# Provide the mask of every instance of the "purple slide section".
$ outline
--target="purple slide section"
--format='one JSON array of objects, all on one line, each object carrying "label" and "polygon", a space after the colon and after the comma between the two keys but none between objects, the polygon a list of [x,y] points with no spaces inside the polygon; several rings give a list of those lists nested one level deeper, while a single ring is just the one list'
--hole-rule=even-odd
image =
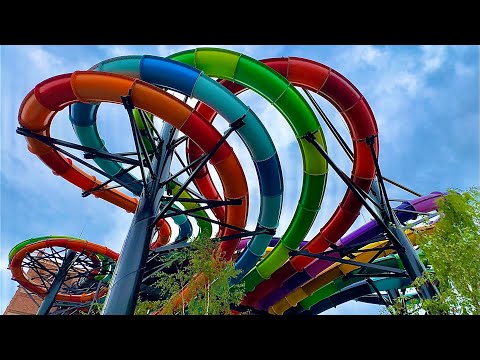
[{"label": "purple slide section", "polygon": [[[316,259],[311,264],[305,267],[304,271],[296,274],[284,282],[280,288],[275,289],[258,302],[262,309],[266,311],[268,307],[273,305],[293,291],[315,277],[331,265],[331,261]],[[349,245],[353,245],[368,241],[382,233],[382,228],[373,220],[372,220],[339,240],[336,242],[336,246],[341,247]],[[437,209],[437,205],[436,201],[448,193],[437,192],[433,192],[428,195],[414,199],[410,201],[401,203],[396,209],[399,210],[408,210],[422,212],[429,212]],[[407,212],[396,211],[396,215],[402,223],[416,218],[418,214]],[[340,257],[339,253],[331,253],[330,256],[335,257]],[[331,248],[326,249],[331,251]]]}]

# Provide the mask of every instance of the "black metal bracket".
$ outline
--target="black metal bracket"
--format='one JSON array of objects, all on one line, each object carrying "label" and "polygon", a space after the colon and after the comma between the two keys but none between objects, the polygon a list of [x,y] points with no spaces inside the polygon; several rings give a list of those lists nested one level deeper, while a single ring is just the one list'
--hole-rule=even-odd
[{"label": "black metal bracket", "polygon": [[387,307],[391,304],[388,304],[384,297],[381,293],[378,288],[375,284],[371,278],[367,278],[369,279],[366,279],[366,282],[373,288],[377,295],[384,305],[385,306]]},{"label": "black metal bracket", "polygon": [[73,143],[63,140],[38,134],[32,131],[22,127],[19,127],[15,130],[18,134],[38,140],[48,146],[52,144],[68,147],[77,150],[84,152],[84,159],[92,159],[96,157],[128,164],[138,166],[139,164],[138,160],[133,159],[117,154],[107,152],[90,147]]},{"label": "black metal bracket", "polygon": [[[154,171],[144,143],[141,135],[135,121],[133,113],[134,105],[131,97],[131,93],[132,89],[129,89],[128,95],[121,97],[122,102],[128,114],[130,124],[134,140],[135,148],[137,152],[138,161],[140,162],[140,167],[142,179],[144,186],[144,190],[147,197],[149,197],[150,193],[147,186],[147,180],[143,163],[142,158],[142,151],[144,156],[147,161],[147,165],[149,169],[152,179],[156,179],[156,175]],[[152,144],[153,147],[156,144]]]},{"label": "black metal bracket", "polygon": [[[191,198],[178,198],[177,201],[179,201],[183,203],[206,203],[210,205],[220,206],[237,205],[241,205],[243,201],[242,199],[220,200],[199,199]],[[168,201],[172,198],[163,196],[161,201]]]},{"label": "black metal bracket", "polygon": [[341,256],[347,256],[350,254],[358,252],[367,252],[376,251],[380,249],[385,250],[390,248],[389,246],[385,246],[381,248],[361,249],[363,247],[370,244],[374,243],[378,241],[385,240],[385,235],[381,234],[366,241],[351,245],[346,245],[341,247],[335,246],[337,247],[321,252],[324,254],[337,253]]},{"label": "black metal bracket", "polygon": [[173,175],[172,175],[160,184],[160,186],[162,186],[168,183],[182,174],[193,168],[196,165],[202,161],[206,156],[206,154],[204,154],[198,158]]},{"label": "black metal bracket", "polygon": [[[176,209],[172,207],[168,209],[168,213],[164,214],[161,218],[166,218],[178,215],[187,215],[201,211],[223,206],[226,205],[234,205],[232,204],[225,204],[225,201],[218,201],[217,203],[209,204],[207,205],[185,210],[182,210]],[[236,205],[241,205],[239,204],[233,204]]]},{"label": "black metal bracket", "polygon": [[193,180],[201,169],[205,166],[232,133],[240,128],[245,125],[244,119],[246,114],[231,124],[229,129],[228,129],[210,152],[206,154],[204,158],[200,161],[198,165],[191,173],[186,181],[182,185],[178,191],[169,201],[162,209],[153,222],[150,226],[154,226],[159,220],[165,217],[167,211],[172,210],[172,206],[175,201],[179,198],[181,194]]},{"label": "black metal bracket", "polygon": [[[82,197],[85,197],[95,192],[103,191],[112,189],[113,188],[119,187],[122,185],[118,186],[114,186],[106,188],[104,187],[114,180],[110,179],[88,190],[82,192]],[[132,166],[128,168],[120,171],[120,172],[115,175],[117,177],[129,172],[130,171],[137,166]],[[140,180],[135,181],[138,182],[142,180]]]},{"label": "black metal bracket", "polygon": [[304,256],[316,258],[323,260],[330,261],[333,263],[337,262],[361,267],[362,268],[369,268],[397,274],[405,274],[405,271],[400,269],[374,264],[361,262],[340,258],[329,256],[322,253],[315,254],[307,251],[301,250],[296,251],[290,251],[289,254],[291,256]]},{"label": "black metal bracket", "polygon": [[171,142],[168,146],[169,149],[173,149],[177,147],[181,144],[185,142],[188,138],[187,136],[183,136]]},{"label": "black metal bracket", "polygon": [[212,238],[212,241],[216,241],[221,242],[226,241],[235,240],[251,236],[259,235],[264,234],[274,236],[276,232],[276,230],[267,228],[260,225],[257,225],[256,229],[253,231],[246,231],[239,233],[220,237]]},{"label": "black metal bracket", "polygon": [[304,137],[307,141],[311,143],[320,154],[324,157],[327,162],[334,170],[355,196],[367,210],[376,221],[378,225],[380,225],[387,235],[388,239],[392,240],[399,248],[399,252],[403,248],[394,234],[384,222],[365,200],[362,195],[358,190],[356,185],[333,161],[326,152],[317,141],[312,133],[308,132]]},{"label": "black metal bracket", "polygon": [[[349,159],[353,162],[354,158],[353,150],[352,151],[336,129],[318,104],[308,90],[303,89],[306,94],[322,118],[329,128],[336,139],[337,140]],[[412,190],[407,187],[392,180],[384,176],[384,180],[399,188],[412,194],[416,196],[421,197],[422,195]]]},{"label": "black metal bracket", "polygon": [[25,128],[19,128],[15,131],[21,135],[33,138],[52,148],[65,155],[70,157],[75,160],[94,171],[104,176],[109,179],[118,183],[130,191],[134,192],[130,185],[114,176],[109,175],[101,169],[94,166],[80,158],[56,145],[55,142],[59,145],[70,147],[79,150],[84,150],[81,148],[93,149],[91,150],[98,151],[95,149],[81,146],[81,145],[71,143],[61,140],[44,136],[33,132]]}]

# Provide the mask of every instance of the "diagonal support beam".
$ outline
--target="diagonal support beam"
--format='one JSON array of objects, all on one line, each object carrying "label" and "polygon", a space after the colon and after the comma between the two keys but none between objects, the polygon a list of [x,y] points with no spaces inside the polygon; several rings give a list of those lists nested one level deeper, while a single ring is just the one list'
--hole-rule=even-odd
[{"label": "diagonal support beam", "polygon": [[[197,212],[214,208],[227,205],[233,205],[233,204],[230,203],[225,201],[218,201],[217,203],[209,204],[208,205],[194,208],[185,210],[181,210],[173,208],[169,209],[167,214],[163,215],[163,218],[172,217],[172,216],[181,215],[190,215]],[[240,205],[241,201],[240,200],[240,204],[236,203],[234,205]]]},{"label": "diagonal support beam", "polygon": [[[143,141],[140,137],[140,140],[137,131],[138,129],[135,122],[133,113],[134,105],[131,98],[131,88],[126,96],[121,96],[122,103],[128,114],[130,124],[134,140],[135,147],[137,154],[138,160],[140,164],[140,169],[145,192],[148,198],[149,194],[147,184],[147,180],[145,172],[145,169],[143,164],[141,151],[140,146],[140,141],[143,145]],[[150,165],[149,170],[152,177],[154,174],[153,170]]]},{"label": "diagonal support beam", "polygon": [[[198,198],[198,199],[207,200],[203,195],[194,190],[190,188],[188,188],[188,183],[184,190],[188,192],[190,194]],[[173,179],[172,182],[177,185],[181,187],[185,184],[180,182],[176,179]]]},{"label": "diagonal support beam", "polygon": [[113,160],[124,163],[132,165],[137,165],[140,163],[136,160],[117,154],[106,152],[101,150],[86,146],[81,145],[63,140],[38,134],[25,128],[19,127],[16,130],[17,133],[24,136],[36,139],[49,146],[52,147],[51,144],[59,145],[84,152],[84,156],[86,159],[90,159],[94,157],[101,157],[109,160]]},{"label": "diagonal support beam", "polygon": [[[17,133],[36,139],[40,141],[46,145],[71,158],[75,160],[94,171],[108,178],[109,179],[118,183],[130,191],[134,192],[130,185],[114,176],[112,176],[100,169],[90,164],[82,159],[67,151],[61,148],[55,144],[48,141],[49,137],[46,137],[29,131],[29,130],[22,128],[17,128]],[[25,130],[30,133],[28,135],[22,130]]]},{"label": "diagonal support beam", "polygon": [[[189,198],[178,198],[177,201],[179,201],[183,203],[205,203],[213,205],[221,206],[232,205],[241,205],[242,203],[242,199],[220,200],[201,199]],[[167,201],[171,199],[171,197],[164,197],[166,196],[162,197],[162,201]]]},{"label": "diagonal support beam", "polygon": [[167,211],[171,209],[174,202],[179,198],[181,194],[193,180],[200,171],[208,162],[212,158],[216,152],[233,132],[245,125],[244,119],[246,114],[240,118],[232,123],[229,128],[215,146],[202,160],[199,164],[199,166],[194,169],[188,178],[178,191],[163,208],[155,219],[154,223],[156,223],[163,218]]},{"label": "diagonal support beam", "polygon": [[[308,90],[304,89],[303,90],[314,106],[326,124],[329,128],[336,139],[340,144],[349,159],[353,162],[354,156],[353,152],[341,136],[327,116],[315,100]],[[416,196],[421,197],[422,195],[403,185],[388,178],[384,177],[384,180],[399,188],[412,194]]]},{"label": "diagonal support beam", "polygon": [[[206,156],[206,154],[204,154],[198,158],[194,161],[190,163],[190,164],[186,166],[181,170],[176,173],[177,174],[172,175],[161,184],[162,185],[163,185],[175,179],[182,174],[193,168],[194,166],[203,161]],[[177,152],[174,153],[177,154]]]},{"label": "diagonal support beam", "polygon": [[386,233],[388,238],[398,244],[398,241],[396,237],[390,229],[379,216],[371,207],[367,202],[362,195],[358,190],[357,186],[353,182],[333,161],[326,152],[317,141],[312,133],[308,133],[304,137],[307,141],[311,143],[315,148],[320,153],[339,176],[342,180],[371,215],[383,229]]},{"label": "diagonal support beam", "polygon": [[67,275],[70,268],[75,260],[77,252],[69,249],[66,254],[62,264],[60,268],[56,274],[54,279],[52,283],[37,312],[37,315],[47,315],[50,310],[61,287]]},{"label": "diagonal support beam", "polygon": [[307,251],[302,250],[298,251],[289,251],[290,256],[306,256],[316,258],[323,260],[330,261],[333,263],[338,263],[336,262],[347,264],[364,268],[369,268],[399,274],[403,274],[406,272],[400,269],[374,264],[361,262],[340,258],[330,256],[322,254],[323,253],[315,254],[311,253]]}]

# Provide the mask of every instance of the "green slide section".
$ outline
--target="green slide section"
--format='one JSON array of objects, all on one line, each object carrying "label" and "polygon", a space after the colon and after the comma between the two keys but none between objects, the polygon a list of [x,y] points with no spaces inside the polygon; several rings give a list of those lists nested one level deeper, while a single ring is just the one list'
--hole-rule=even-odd
[{"label": "green slide section", "polygon": [[293,218],[281,240],[270,254],[262,260],[248,273],[244,279],[247,291],[251,291],[261,282],[269,277],[289,259],[288,251],[298,249],[313,223],[320,208],[325,189],[328,168],[325,160],[315,148],[303,138],[308,132],[313,133],[320,144],[326,151],[326,144],[323,132],[315,115],[308,103],[293,85],[280,74],[266,65],[248,56],[229,50],[214,48],[200,48],[193,50],[188,50],[169,56],[169,58],[195,67],[202,71],[208,76],[230,80],[256,92],[269,101],[284,117],[294,132],[301,151],[303,162],[303,181],[300,200]]},{"label": "green slide section", "polygon": [[[299,302],[299,305],[308,311],[313,306],[324,299],[340,291],[348,286],[365,279],[355,277],[351,277],[347,280],[343,280],[343,276],[334,280],[319,289],[313,293],[307,298]],[[398,255],[399,254],[391,254],[372,262],[378,265],[401,269],[404,269],[403,265]],[[425,265],[429,264],[423,252],[419,250],[418,254],[420,258]],[[378,270],[369,268],[365,268],[361,273],[368,274],[372,274],[378,272]],[[352,272],[353,275],[359,273],[360,269],[357,269]]]}]

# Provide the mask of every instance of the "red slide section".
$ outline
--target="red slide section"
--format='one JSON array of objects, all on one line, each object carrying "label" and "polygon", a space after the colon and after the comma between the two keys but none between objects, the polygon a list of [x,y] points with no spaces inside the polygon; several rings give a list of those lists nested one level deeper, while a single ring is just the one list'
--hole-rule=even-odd
[{"label": "red slide section", "polygon": [[[50,125],[57,112],[75,102],[105,102],[121,103],[121,97],[131,92],[132,99],[136,106],[170,123],[197,143],[203,152],[210,152],[221,139],[220,133],[200,115],[190,107],[175,97],[158,88],[139,80],[125,76],[91,71],[78,71],[71,74],[64,74],[50,78],[37,85],[26,97],[20,107],[18,120],[21,126],[44,136],[50,136]],[[239,161],[229,144],[224,141],[210,161],[220,176],[224,189],[225,199],[239,199],[243,200],[241,205],[225,207],[225,222],[238,227],[244,227],[246,223],[248,204],[248,190],[246,180]],[[66,158],[40,141],[27,137],[28,148],[58,175],[85,191],[97,186],[102,182],[72,164],[72,160]],[[131,197],[115,189],[107,189],[95,195],[130,212],[134,212],[138,203],[137,199]],[[222,251],[227,258],[231,258],[239,240],[224,242],[220,245]],[[237,233],[234,229],[225,229],[225,235]]]},{"label": "red slide section", "polygon": [[[367,193],[370,189],[375,173],[374,163],[368,146],[365,141],[366,137],[378,135],[378,128],[372,111],[366,100],[357,88],[345,77],[333,69],[320,63],[307,59],[295,57],[263,59],[262,62],[274,69],[286,78],[294,85],[316,92],[330,102],[340,113],[347,124],[352,139],[354,152],[354,159],[351,180]],[[352,225],[360,213],[361,204],[351,191],[347,190],[346,194],[334,213],[320,231],[303,249],[313,253],[320,253],[341,238]],[[285,281],[296,273],[301,271],[315,259],[303,256],[297,256],[290,260],[281,268],[274,273],[270,279],[266,280],[257,286],[254,291],[247,294],[244,303],[256,307],[256,301],[280,286]],[[215,118],[216,112],[204,104],[199,104],[196,110],[211,122]],[[242,86],[226,80],[220,80],[221,84],[237,95],[247,89]],[[187,142],[189,161],[193,161],[202,153],[193,142]],[[377,156],[379,147],[378,138],[375,137],[374,146]],[[203,179],[211,179],[208,173],[203,175]]]}]

